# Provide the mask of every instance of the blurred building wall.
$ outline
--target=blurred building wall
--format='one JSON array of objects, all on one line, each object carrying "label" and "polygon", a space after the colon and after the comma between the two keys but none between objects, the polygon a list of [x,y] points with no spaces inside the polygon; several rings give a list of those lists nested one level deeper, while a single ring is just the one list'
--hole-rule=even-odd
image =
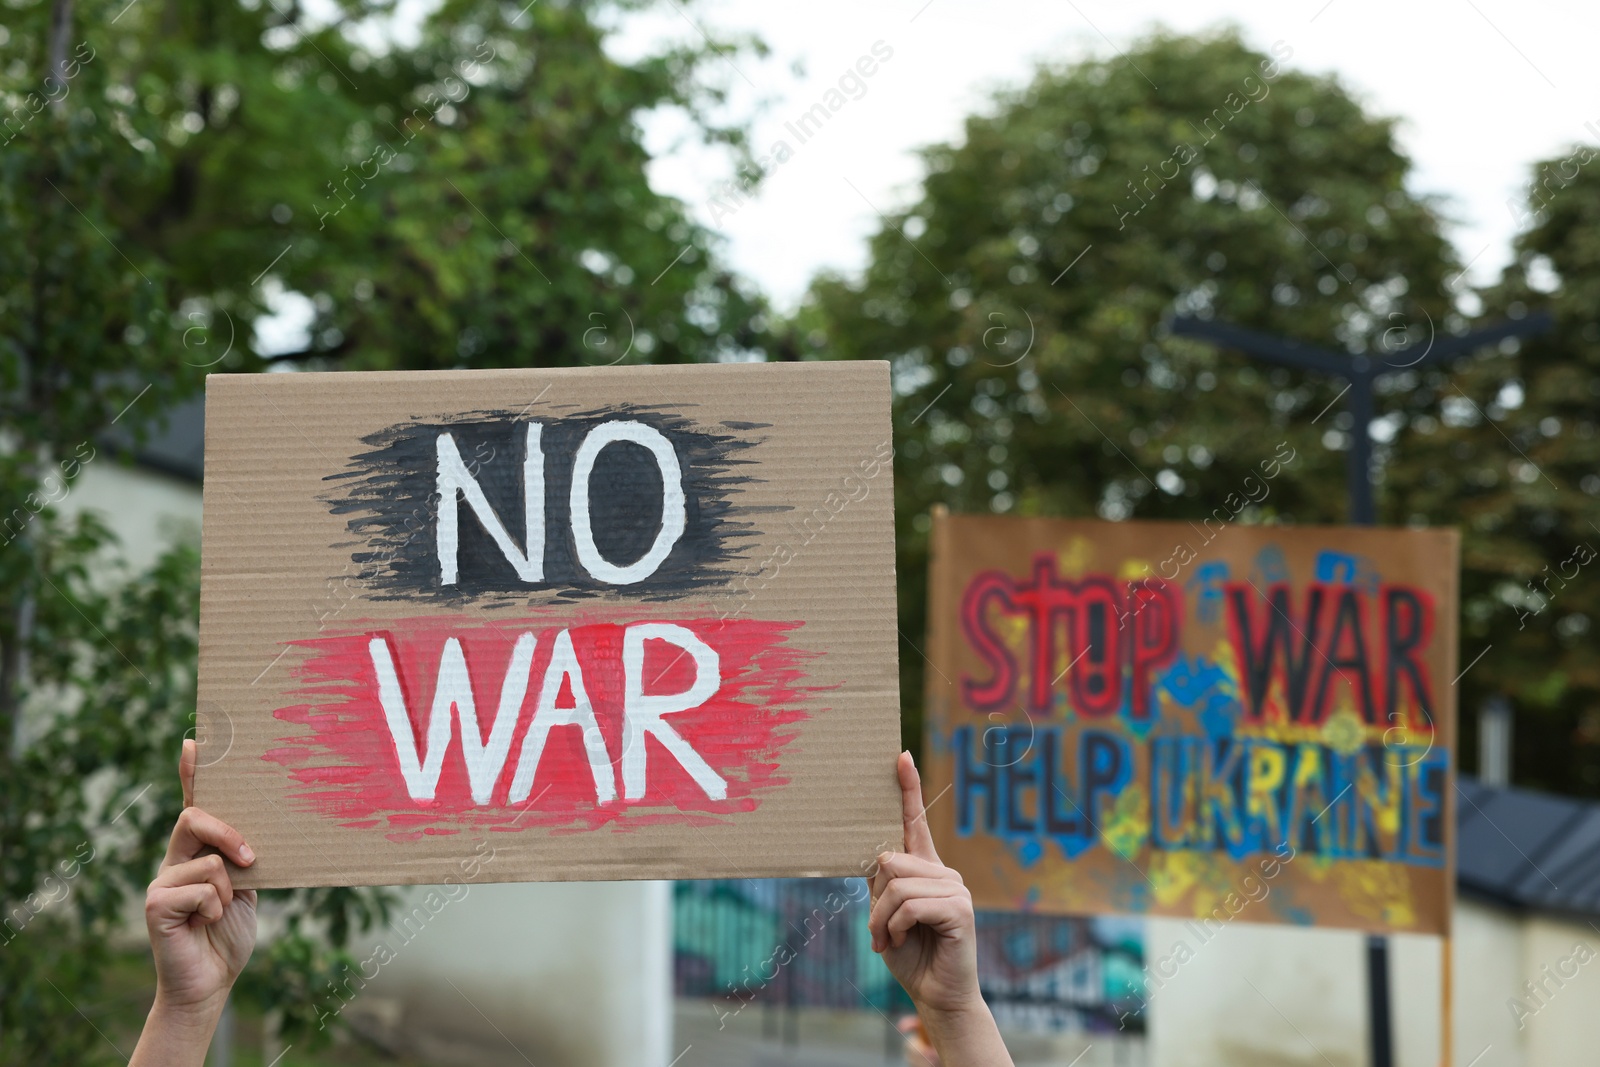
[{"label": "blurred building wall", "polygon": [[129,567],[136,572],[148,568],[167,548],[183,539],[198,544],[201,528],[201,494],[199,484],[182,478],[125,464],[102,447],[91,462],[86,464],[56,507],[67,517],[86,509],[95,511],[117,535]]},{"label": "blurred building wall", "polygon": [[[672,1060],[672,975],[670,882],[610,882],[411,887],[389,928],[366,935],[355,954],[376,977],[357,989],[343,1012],[357,1028],[393,1051],[431,1062],[558,1067],[666,1067]],[[373,953],[379,941],[391,947],[391,958]]]},{"label": "blurred building wall", "polygon": [[[1453,971],[1457,994],[1454,1029],[1456,1062],[1464,1066],[1482,1054],[1478,1067],[1531,1067],[1539,1061],[1528,1059],[1524,1037],[1505,1003],[1525,975],[1525,922],[1508,911],[1462,901],[1456,906]],[[1552,1067],[1568,1063],[1594,1063],[1594,1056],[1579,1060],[1551,1060]]]},{"label": "blurred building wall", "polygon": [[[1600,956],[1600,937],[1593,926],[1586,922],[1534,915],[1524,922],[1521,929],[1522,965],[1519,975],[1505,975],[1506,994],[1502,1001],[1519,1000],[1522,1007],[1537,1012],[1530,1017],[1520,1015],[1521,1029],[1511,1023],[1513,1012],[1507,1007],[1500,1008],[1506,1025],[1521,1038],[1522,1060],[1505,1062],[1537,1067],[1600,1063]],[[1537,996],[1529,994],[1523,982],[1530,979],[1541,988]],[[1566,980],[1561,973],[1576,967],[1577,976]],[[1491,1056],[1486,1058],[1482,1067],[1497,1067]],[[1588,952],[1574,952],[1578,945],[1586,946]],[[1589,956],[1586,962],[1578,963],[1580,957]]]},{"label": "blurred building wall", "polygon": [[1209,932],[1180,919],[1149,919],[1146,928],[1146,962],[1162,985],[1148,988],[1147,1029],[1151,1067],[1282,1067],[1305,1064],[1320,1067],[1366,1067],[1361,938],[1351,933],[1236,922]]},{"label": "blurred building wall", "polygon": [[[1180,941],[1189,947],[1189,957],[1150,999],[1148,1031],[1152,1067],[1286,1067],[1364,1067],[1369,1063],[1364,934],[1233,922],[1201,946],[1193,928],[1183,920],[1152,919],[1147,924],[1146,957],[1153,965],[1181,954]],[[1582,919],[1513,911],[1463,900],[1454,909],[1454,1067],[1593,1067],[1600,1055],[1600,933]],[[1436,1067],[1440,1062],[1440,950],[1437,938],[1405,934],[1391,938],[1391,981],[1397,1067]],[[1524,983],[1542,983],[1534,995]]]}]

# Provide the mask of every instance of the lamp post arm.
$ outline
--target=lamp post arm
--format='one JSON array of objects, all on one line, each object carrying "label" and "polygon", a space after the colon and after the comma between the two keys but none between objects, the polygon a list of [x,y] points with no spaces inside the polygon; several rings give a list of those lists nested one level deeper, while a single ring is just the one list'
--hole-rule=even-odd
[{"label": "lamp post arm", "polygon": [[1548,331],[1553,325],[1553,318],[1548,312],[1540,311],[1516,320],[1507,320],[1464,335],[1435,338],[1421,345],[1414,345],[1395,353],[1374,359],[1375,368],[1380,372],[1400,371],[1439,363],[1462,356],[1479,348],[1496,343],[1510,337],[1529,337]]},{"label": "lamp post arm", "polygon": [[1351,359],[1310,344],[1279,338],[1225,323],[1184,316],[1172,319],[1169,327],[1175,335],[1208,341],[1220,347],[1240,350],[1254,357],[1285,366],[1348,378],[1353,371]]}]

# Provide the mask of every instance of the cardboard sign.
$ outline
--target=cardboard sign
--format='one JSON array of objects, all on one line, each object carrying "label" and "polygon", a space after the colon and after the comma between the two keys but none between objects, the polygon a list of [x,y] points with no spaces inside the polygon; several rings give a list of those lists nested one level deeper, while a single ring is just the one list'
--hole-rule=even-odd
[{"label": "cardboard sign", "polygon": [[1087,521],[937,516],[932,546],[927,737],[930,821],[942,859],[960,870],[980,907],[1068,913],[1141,913],[1193,917],[1208,926],[1228,919],[1435,933],[1447,931],[1452,898],[1458,537],[1455,531]]},{"label": "cardboard sign", "polygon": [[852,875],[901,836],[894,762],[899,743],[888,372],[883,362],[546,370],[211,375],[207,390],[197,803],[242,831],[259,858],[238,884],[265,887],[459,881],[468,860],[490,881]]}]

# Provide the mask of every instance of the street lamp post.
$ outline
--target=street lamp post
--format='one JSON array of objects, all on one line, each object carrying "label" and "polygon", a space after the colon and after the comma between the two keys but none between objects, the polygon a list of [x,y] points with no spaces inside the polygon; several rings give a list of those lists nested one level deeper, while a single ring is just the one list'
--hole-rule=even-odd
[{"label": "street lamp post", "polygon": [[1539,312],[1517,320],[1511,320],[1457,337],[1436,338],[1384,356],[1340,354],[1296,340],[1269,335],[1220,322],[1179,316],[1170,323],[1173,334],[1208,341],[1222,348],[1235,349],[1260,360],[1346,380],[1349,408],[1353,421],[1348,463],[1349,521],[1360,526],[1375,524],[1370,428],[1374,415],[1374,384],[1383,375],[1437,365],[1507,338],[1532,336],[1550,328],[1552,321],[1548,313]]}]

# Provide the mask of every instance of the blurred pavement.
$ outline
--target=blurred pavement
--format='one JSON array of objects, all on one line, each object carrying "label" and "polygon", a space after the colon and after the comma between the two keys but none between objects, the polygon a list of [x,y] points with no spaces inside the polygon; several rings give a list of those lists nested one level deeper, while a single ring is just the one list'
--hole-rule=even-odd
[{"label": "blurred pavement", "polygon": [[[798,1009],[791,1019],[782,1007],[768,1009],[754,1002],[735,1015],[727,1013],[719,1030],[719,1012],[728,1013],[728,1003],[680,999],[675,1010],[674,1048],[679,1056],[673,1067],[896,1067],[907,1062],[904,1042],[885,1018],[874,1013],[813,1009]],[[1018,1067],[1145,1067],[1147,1059],[1142,1043],[1099,1039],[1091,1034],[1034,1035],[1006,1035]]]}]

